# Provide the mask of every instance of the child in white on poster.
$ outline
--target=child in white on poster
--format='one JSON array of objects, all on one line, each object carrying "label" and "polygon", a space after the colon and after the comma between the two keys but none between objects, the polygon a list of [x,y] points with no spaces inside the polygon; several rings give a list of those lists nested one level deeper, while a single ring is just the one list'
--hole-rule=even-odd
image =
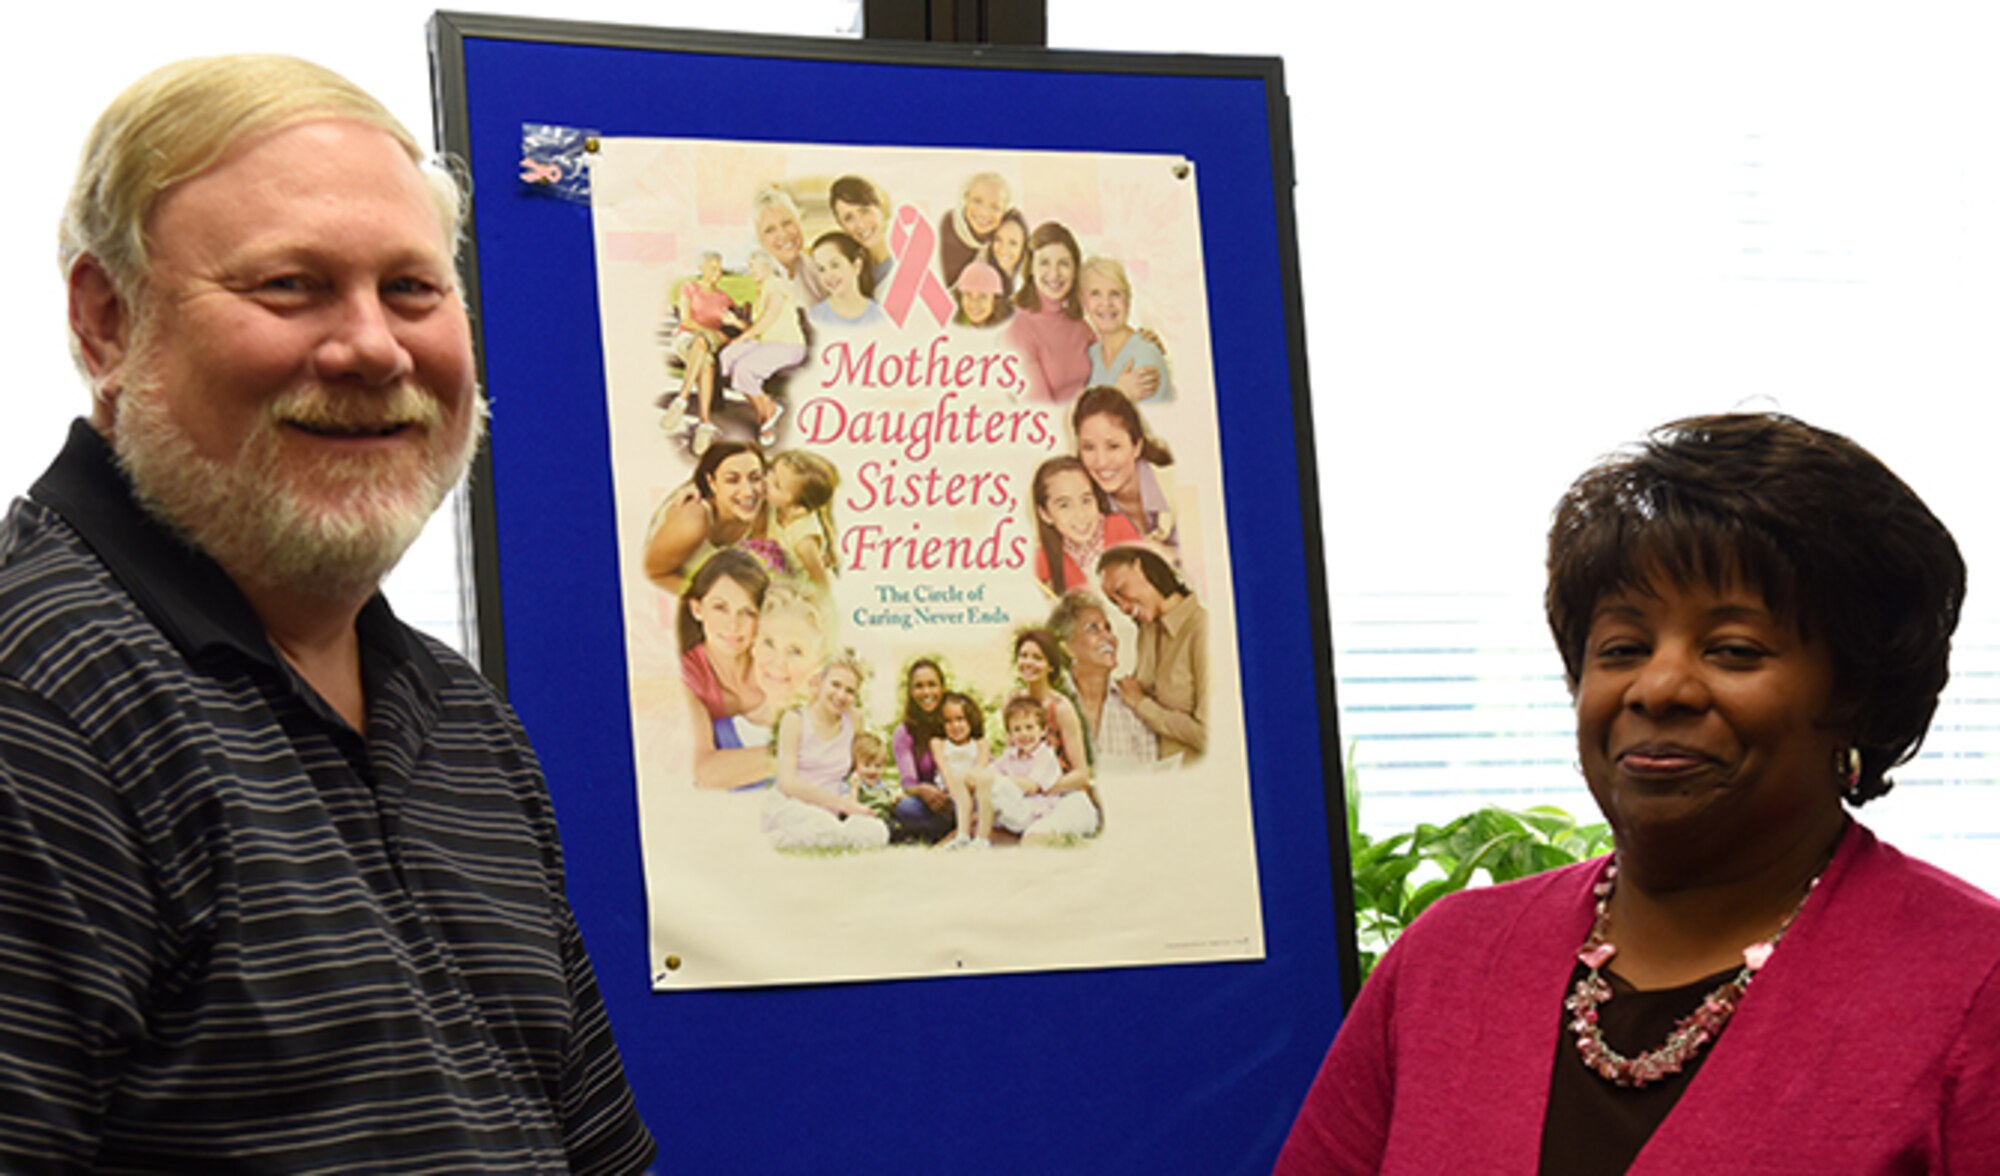
[{"label": "child in white on poster", "polygon": [[1089,837],[1099,829],[1099,814],[1086,789],[1080,785],[1065,790],[1057,783],[1063,774],[1059,760],[1047,741],[1047,719],[1041,704],[1023,695],[1009,701],[1002,712],[1009,746],[993,764],[993,803],[998,825],[1022,836],[1023,844],[1047,843],[1063,837]]},{"label": "child in white on poster", "polygon": [[766,494],[778,527],[778,538],[791,564],[823,587],[838,567],[831,504],[839,480],[836,468],[821,455],[802,450],[790,450],[773,456]]},{"label": "child in white on poster", "polygon": [[778,727],[776,788],[770,793],[762,814],[763,827],[776,849],[875,849],[888,844],[888,826],[858,799],[848,779],[855,733],[854,704],[866,670],[850,649],[835,657],[819,673],[809,702],[783,716]]},{"label": "child in white on poster", "polygon": [[991,831],[994,820],[991,795],[994,778],[984,738],[984,722],[981,708],[969,697],[957,691],[945,694],[939,706],[944,735],[932,740],[932,752],[956,811],[956,835],[942,846],[948,850],[991,847]]},{"label": "child in white on poster", "polygon": [[[727,748],[773,747],[776,727],[783,714],[806,699],[831,651],[832,606],[823,593],[804,581],[781,581],[770,585],[764,596],[752,649],[752,671],[762,698],[755,706],[716,725],[716,746]],[[754,786],[763,787],[768,781],[760,781]]]}]

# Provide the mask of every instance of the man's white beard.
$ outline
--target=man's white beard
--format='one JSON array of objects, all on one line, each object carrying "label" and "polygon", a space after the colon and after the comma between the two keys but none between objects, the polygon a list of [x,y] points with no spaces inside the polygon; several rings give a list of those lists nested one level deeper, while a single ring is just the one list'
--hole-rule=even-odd
[{"label": "man's white beard", "polygon": [[407,382],[388,390],[332,392],[314,386],[292,390],[272,401],[234,459],[222,462],[201,455],[169,410],[156,380],[141,360],[141,376],[127,385],[116,401],[114,449],[143,506],[215,560],[233,579],[250,588],[274,588],[310,598],[346,601],[372,592],[418,536],[426,522],[468,467],[484,428],[472,427],[459,447],[286,462],[280,420],[332,425],[393,421],[414,423],[435,439],[446,424],[439,401]]}]

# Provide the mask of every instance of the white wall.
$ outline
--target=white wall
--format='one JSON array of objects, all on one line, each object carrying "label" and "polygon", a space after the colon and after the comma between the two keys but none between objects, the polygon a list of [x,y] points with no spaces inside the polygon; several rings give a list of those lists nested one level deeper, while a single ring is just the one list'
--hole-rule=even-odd
[{"label": "white wall", "polygon": [[[341,72],[382,100],[424,143],[432,140],[426,24],[437,5],[413,0],[349,0],[319,5],[213,0],[182,4],[97,0],[82,5],[32,4],[12,16],[9,66],[0,72],[0,111],[6,111],[16,146],[0,194],[0,272],[10,276],[0,297],[12,370],[0,439],[0,502],[24,492],[53,456],[71,419],[88,411],[87,395],[67,356],[64,286],[55,260],[57,225],[80,147],[93,119],[118,92],[149,69],[179,58],[233,52],[279,52],[305,57]],[[764,0],[732,5],[675,0],[591,0],[563,5],[486,0],[475,7],[486,13],[616,23],[826,36],[859,35],[859,0]],[[389,593],[404,617],[461,648],[456,511],[442,511],[390,580]]]},{"label": "white wall", "polygon": [[[1903,789],[1867,811],[1866,820],[1902,844],[2000,893],[2000,597],[1987,589],[2000,559],[1991,420],[2000,378],[2000,134],[2000,73],[1990,65],[1998,18],[1986,3],[1439,3],[1302,5],[1239,0],[1211,23],[1058,0],[1051,15],[1052,44],[1285,55],[1294,122],[1300,240],[1344,741],[1357,746],[1366,824],[1380,831],[1447,818],[1487,800],[1592,808],[1576,774],[1558,665],[1541,628],[1538,596],[1547,513],[1568,481],[1598,455],[1670,418],[1743,406],[1776,407],[1854,436],[1901,473],[1956,533],[1972,573],[1952,683],[1923,757],[1898,774]],[[1427,641],[1469,653],[1409,655]],[[1442,696],[1412,679],[1459,679]]]}]

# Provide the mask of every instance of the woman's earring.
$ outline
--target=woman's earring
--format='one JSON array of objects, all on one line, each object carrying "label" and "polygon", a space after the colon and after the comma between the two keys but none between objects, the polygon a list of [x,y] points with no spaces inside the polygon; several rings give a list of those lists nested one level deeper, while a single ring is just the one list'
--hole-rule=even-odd
[{"label": "woman's earring", "polygon": [[1862,772],[1862,756],[1858,746],[1851,745],[1836,752],[1835,763],[1836,775],[1842,780],[1844,793],[1851,798],[1858,788]]}]

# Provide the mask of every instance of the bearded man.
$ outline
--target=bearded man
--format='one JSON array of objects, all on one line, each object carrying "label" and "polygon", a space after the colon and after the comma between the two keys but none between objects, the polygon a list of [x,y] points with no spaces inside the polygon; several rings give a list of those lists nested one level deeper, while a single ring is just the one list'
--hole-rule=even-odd
[{"label": "bearded man", "polygon": [[92,129],[62,228],[73,349],[94,397],[57,460],[0,528],[0,1169],[636,1172],[652,1158],[564,889],[555,824],[538,764],[514,715],[462,659],[397,622],[376,588],[466,468],[482,431],[468,323],[454,268],[460,191],[381,105],[341,77],[294,58],[232,57],[183,62],[148,75],[116,100]]}]

